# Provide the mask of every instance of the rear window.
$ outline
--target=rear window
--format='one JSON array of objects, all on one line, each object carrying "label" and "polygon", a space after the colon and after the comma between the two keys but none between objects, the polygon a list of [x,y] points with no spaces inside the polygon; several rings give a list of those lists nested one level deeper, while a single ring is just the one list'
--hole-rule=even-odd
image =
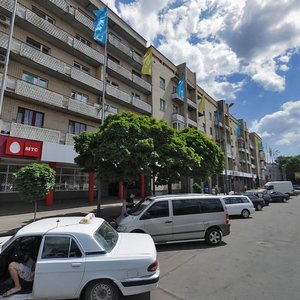
[{"label": "rear window", "polygon": [[106,252],[110,252],[115,246],[118,240],[118,234],[106,221],[102,223],[102,224],[97,230],[94,235],[95,238],[102,247]]}]

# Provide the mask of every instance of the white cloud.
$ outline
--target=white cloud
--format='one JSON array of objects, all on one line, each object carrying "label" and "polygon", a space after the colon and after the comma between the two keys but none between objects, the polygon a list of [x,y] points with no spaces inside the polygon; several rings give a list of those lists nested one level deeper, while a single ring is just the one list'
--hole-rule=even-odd
[{"label": "white cloud", "polygon": [[217,99],[224,98],[229,100],[235,98],[235,94],[243,87],[243,82],[232,83],[227,80],[228,76],[237,73],[249,76],[254,81],[260,84],[264,89],[281,92],[285,89],[285,76],[281,73],[288,70],[288,63],[293,52],[298,50],[300,45],[300,1],[296,0],[275,1],[271,0],[242,0],[238,1],[226,0],[191,0],[187,1],[171,0],[137,0],[129,4],[119,4],[119,14],[124,19],[147,40],[152,44],[159,35],[164,37],[162,44],[158,46],[160,51],[176,64],[187,62],[187,66],[193,71],[197,73],[198,83],[205,88],[210,88],[206,91]]},{"label": "white cloud", "polygon": [[282,153],[287,152],[299,154],[300,148],[299,139],[300,141],[300,101],[296,101],[292,102],[287,102],[283,104],[280,108],[280,110],[273,113],[265,116],[259,120],[255,120],[251,125],[250,130],[258,133],[266,142],[274,147],[282,147]]}]

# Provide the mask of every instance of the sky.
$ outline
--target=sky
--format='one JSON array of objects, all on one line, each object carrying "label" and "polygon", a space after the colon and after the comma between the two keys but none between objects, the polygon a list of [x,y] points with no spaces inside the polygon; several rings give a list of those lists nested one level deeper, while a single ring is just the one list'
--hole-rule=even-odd
[{"label": "sky", "polygon": [[257,132],[261,136],[270,161],[275,160],[277,156],[300,155],[300,16],[300,0],[240,0],[236,1],[226,0],[108,0],[107,5],[149,42],[148,46],[153,45],[170,60],[176,65],[185,62],[192,71],[197,73],[198,84],[216,100],[224,99],[228,103],[234,103],[229,112],[238,119],[243,119],[247,122],[248,130]]}]

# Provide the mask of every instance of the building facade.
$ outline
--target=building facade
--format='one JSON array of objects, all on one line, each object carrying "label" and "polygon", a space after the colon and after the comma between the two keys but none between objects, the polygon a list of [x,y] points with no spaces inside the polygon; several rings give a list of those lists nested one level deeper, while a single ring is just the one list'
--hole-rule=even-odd
[{"label": "building facade", "polygon": [[[217,184],[222,187],[223,191],[238,190],[246,184],[251,187],[257,178],[263,178],[262,163],[255,142],[251,142],[245,121],[234,119],[229,110],[230,106],[223,100],[215,100],[197,84],[197,74],[190,70],[186,64],[175,65],[152,46],[152,77],[141,73],[143,56],[147,50],[147,41],[109,9],[108,26],[107,57],[103,46],[93,41],[93,10],[105,6],[101,2],[93,0],[50,0],[46,1],[28,0],[0,0],[0,80],[3,77],[8,48],[10,49],[4,97],[0,107],[0,198],[15,197],[12,182],[12,174],[24,165],[36,161],[48,162],[56,171],[55,200],[76,197],[87,197],[89,188],[94,188],[93,176],[82,172],[73,162],[76,155],[73,146],[73,136],[85,131],[96,131],[101,123],[102,109],[106,115],[129,111],[167,121],[172,127],[180,130],[188,126],[196,128],[216,141],[224,153],[226,169],[223,173],[209,180],[210,186]],[[103,185],[103,195],[117,195],[118,184]],[[175,92],[180,78],[184,78],[184,97],[182,98]],[[191,184],[183,185],[179,183],[173,189],[180,191],[191,191]],[[236,134],[239,125],[241,129],[241,136]],[[16,19],[12,25],[14,10]],[[106,75],[103,69],[106,61]],[[9,38],[13,29],[12,39]],[[106,92],[103,98],[104,86]],[[159,191],[164,192],[164,186]]]}]

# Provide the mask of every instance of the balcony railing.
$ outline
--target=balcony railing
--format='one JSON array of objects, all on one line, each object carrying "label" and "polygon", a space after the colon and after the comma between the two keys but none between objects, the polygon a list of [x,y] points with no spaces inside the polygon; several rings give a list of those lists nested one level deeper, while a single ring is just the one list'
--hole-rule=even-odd
[{"label": "balcony railing", "polygon": [[101,118],[99,113],[99,109],[92,105],[70,98],[68,100],[68,109],[71,111],[91,117],[95,118],[100,120]]},{"label": "balcony railing", "polygon": [[152,110],[152,106],[147,103],[136,97],[132,96],[132,105],[140,109],[149,114],[151,114]]},{"label": "balcony railing", "polygon": [[141,87],[147,92],[151,93],[152,88],[150,84],[143,79],[138,76],[134,74],[132,74],[132,78],[134,83],[135,83]]},{"label": "balcony railing", "polygon": [[185,117],[179,114],[175,114],[177,113],[173,114],[172,115],[172,122],[178,122],[185,123]]},{"label": "balcony railing", "polygon": [[60,141],[60,131],[32,126],[16,123],[11,123],[10,135],[16,137],[41,141],[55,143],[59,143]]},{"label": "balcony railing", "polygon": [[79,70],[74,67],[71,68],[70,76],[71,78],[84,84],[88,86],[93,88],[95,90],[99,91],[103,91],[103,83],[101,80],[97,79],[90,75],[84,72]]},{"label": "balcony railing", "polygon": [[189,118],[188,119],[188,124],[196,128],[198,128],[198,126],[197,122]]},{"label": "balcony railing", "polygon": [[109,59],[108,60],[108,65],[107,63],[108,68],[119,74],[124,77],[128,79],[128,80],[132,80],[132,73],[130,71],[116,63]]},{"label": "balcony railing", "polygon": [[183,103],[184,101],[184,99],[180,97],[179,96],[176,92],[174,94],[173,92],[171,96],[172,100],[178,101],[176,102]]},{"label": "balcony railing", "polygon": [[75,38],[73,38],[73,48],[81,52],[87,56],[98,62],[102,64],[104,64],[104,55],[101,53],[83,43]]},{"label": "balcony railing", "polygon": [[197,109],[197,104],[192,100],[188,98],[187,97],[187,102],[189,106],[195,108],[193,109]]},{"label": "balcony railing", "polygon": [[131,96],[128,94],[113,86],[108,84],[106,87],[107,94],[113,98],[117,100],[120,100],[126,103],[130,104],[131,102]]}]

